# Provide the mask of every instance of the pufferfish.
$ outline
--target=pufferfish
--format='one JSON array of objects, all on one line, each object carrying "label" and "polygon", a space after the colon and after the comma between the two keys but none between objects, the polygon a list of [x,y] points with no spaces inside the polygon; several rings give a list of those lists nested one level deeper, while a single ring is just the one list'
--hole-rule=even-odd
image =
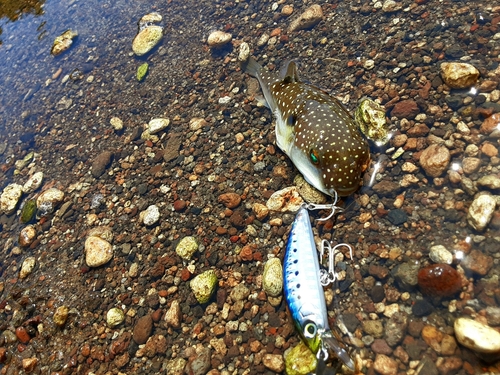
[{"label": "pufferfish", "polygon": [[280,74],[272,73],[263,67],[252,57],[242,65],[243,70],[258,79],[267,105],[273,113],[276,119],[275,131],[277,145],[290,159],[308,183],[327,195],[334,196],[347,196],[355,192],[360,184],[362,172],[366,170],[370,162],[369,146],[352,117],[339,101],[322,90],[299,80],[296,64],[292,60],[286,63]]}]

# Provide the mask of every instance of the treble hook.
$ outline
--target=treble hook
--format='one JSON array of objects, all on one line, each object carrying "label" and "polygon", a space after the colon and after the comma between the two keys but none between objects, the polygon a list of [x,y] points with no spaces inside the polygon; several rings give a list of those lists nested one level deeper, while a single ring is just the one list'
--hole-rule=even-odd
[{"label": "treble hook", "polygon": [[349,244],[343,243],[338,244],[332,248],[330,242],[324,239],[323,239],[321,244],[320,253],[320,259],[323,259],[324,254],[327,249],[328,251],[328,270],[320,269],[320,282],[322,286],[327,286],[337,280],[338,274],[335,270],[335,255],[338,250],[337,249],[343,246],[349,247],[350,258],[353,259],[353,249]]},{"label": "treble hook", "polygon": [[327,209],[331,210],[330,214],[325,218],[317,219],[319,221],[325,221],[329,219],[334,216],[337,212],[341,212],[344,210],[340,207],[336,206],[336,204],[338,200],[338,196],[336,191],[334,191],[335,194],[333,203],[329,204],[324,204],[304,203],[303,205],[306,209],[311,210],[320,210]]}]

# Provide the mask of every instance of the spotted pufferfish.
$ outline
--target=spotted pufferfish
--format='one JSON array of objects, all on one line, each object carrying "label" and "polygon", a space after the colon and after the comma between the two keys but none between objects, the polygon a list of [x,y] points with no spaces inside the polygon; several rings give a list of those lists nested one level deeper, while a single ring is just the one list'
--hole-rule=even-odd
[{"label": "spotted pufferfish", "polygon": [[254,58],[250,57],[242,66],[245,72],[257,78],[263,92],[266,104],[272,111],[276,119],[275,131],[277,145],[292,161],[308,183],[327,195],[334,196],[347,196],[355,192],[360,185],[362,172],[366,170],[370,161],[369,147],[353,118],[337,99],[317,87],[304,83],[299,80],[296,64],[292,61],[287,62],[279,74],[271,72],[261,66]]}]

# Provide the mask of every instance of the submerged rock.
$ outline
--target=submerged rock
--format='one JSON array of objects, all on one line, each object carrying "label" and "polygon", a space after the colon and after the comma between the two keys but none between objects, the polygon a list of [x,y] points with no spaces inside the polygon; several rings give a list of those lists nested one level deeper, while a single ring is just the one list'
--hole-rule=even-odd
[{"label": "submerged rock", "polygon": [[455,336],[460,344],[470,349],[479,353],[492,354],[500,353],[500,333],[487,325],[468,318],[457,318],[454,324]]},{"label": "submerged rock", "polygon": [[41,185],[42,184],[44,175],[43,172],[39,171],[39,172],[34,173],[23,186],[22,190],[25,194],[29,194],[37,190]]},{"label": "submerged rock", "polygon": [[441,71],[441,75],[445,83],[450,87],[456,89],[462,89],[470,87],[476,84],[479,77],[479,71],[472,65],[467,63],[459,62],[445,62],[440,65]]},{"label": "submerged rock", "polygon": [[304,375],[310,373],[314,373],[316,369],[317,364],[317,360],[315,355],[311,351],[301,340],[298,345],[297,345],[292,348],[285,351],[285,367],[287,375]]},{"label": "submerged rock", "polygon": [[293,20],[290,24],[289,28],[289,32],[297,31],[309,28],[315,25],[321,21],[323,17],[323,14],[321,6],[317,4],[313,4],[308,8],[297,18]]},{"label": "submerged rock", "polygon": [[359,104],[355,112],[355,120],[361,131],[368,139],[372,141],[378,146],[386,145],[389,140],[389,132],[386,117],[386,112],[385,107],[368,98],[363,98]]},{"label": "submerged rock", "polygon": [[56,188],[49,188],[41,193],[36,200],[36,204],[38,208],[38,212],[40,216],[45,216],[50,214],[54,212],[55,208],[63,201],[64,197],[64,192]]},{"label": "submerged rock", "polygon": [[89,267],[98,267],[105,264],[112,259],[113,255],[113,251],[112,246],[109,242],[99,237],[95,236],[89,236],[85,242],[85,250],[86,262]]},{"label": "submerged rock", "polygon": [[37,208],[36,203],[34,199],[26,201],[21,211],[21,222],[23,223],[27,223],[31,221],[35,216]]},{"label": "submerged rock", "polygon": [[196,239],[195,238],[191,236],[187,236],[187,237],[182,238],[176,247],[176,253],[182,258],[186,260],[190,260],[194,254],[198,249],[198,243]]},{"label": "submerged rock", "polygon": [[282,293],[283,285],[283,272],[281,262],[278,258],[271,258],[265,263],[262,281],[262,286],[264,290],[269,296],[274,297],[278,297]]},{"label": "submerged rock", "polygon": [[19,278],[24,279],[32,273],[35,267],[36,263],[36,259],[33,257],[28,257],[23,261],[19,274]]},{"label": "submerged rock", "polygon": [[267,208],[271,211],[286,212],[297,212],[301,206],[304,202],[299,193],[297,187],[293,186],[292,187],[288,187],[273,193],[266,203]]},{"label": "submerged rock", "polygon": [[432,177],[438,177],[442,175],[447,169],[450,161],[450,153],[448,149],[444,146],[432,144],[423,151],[419,159],[420,163],[426,174]]},{"label": "submerged rock", "polygon": [[73,40],[77,35],[78,37],[78,32],[76,31],[72,31],[70,28],[63,33],[59,36],[55,38],[51,51],[52,55],[56,56],[69,49],[73,42]]},{"label": "submerged rock", "polygon": [[488,194],[484,194],[475,198],[468,210],[467,221],[475,230],[479,231],[483,231],[490,222],[496,207],[496,202],[495,198]]},{"label": "submerged rock", "polygon": [[3,191],[0,197],[0,211],[8,215],[12,214],[14,212],[17,205],[22,195],[22,186],[14,183],[13,184],[7,185]]},{"label": "submerged rock", "polygon": [[226,33],[222,31],[214,31],[208,36],[207,43],[210,48],[214,48],[221,47],[229,43],[232,39],[232,35],[228,33]]},{"label": "submerged rock", "polygon": [[198,302],[202,304],[206,303],[209,301],[213,294],[217,285],[218,281],[216,274],[214,270],[207,270],[190,281],[190,286]]},{"label": "submerged rock", "polygon": [[28,225],[21,230],[19,236],[19,245],[22,247],[27,247],[31,245],[35,239],[37,234],[37,232],[34,226],[32,225]]},{"label": "submerged rock", "polygon": [[141,29],[134,39],[132,45],[132,50],[137,56],[141,56],[146,54],[152,50],[158,43],[162,39],[163,35],[163,27],[154,25]]},{"label": "submerged rock", "polygon": [[422,268],[418,273],[418,284],[423,294],[432,296],[447,297],[452,296],[461,290],[462,284],[460,274],[454,268],[447,264],[435,264]]}]

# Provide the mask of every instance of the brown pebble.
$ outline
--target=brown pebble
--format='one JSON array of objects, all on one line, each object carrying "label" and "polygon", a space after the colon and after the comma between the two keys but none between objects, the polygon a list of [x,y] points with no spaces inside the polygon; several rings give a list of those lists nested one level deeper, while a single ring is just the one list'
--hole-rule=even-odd
[{"label": "brown pebble", "polygon": [[134,327],[133,332],[133,339],[136,343],[140,345],[146,343],[152,332],[153,328],[153,321],[151,315],[148,314],[138,319],[138,320]]},{"label": "brown pebble", "polygon": [[404,118],[411,119],[415,117],[419,112],[420,114],[420,110],[417,104],[414,100],[410,99],[406,100],[404,100],[397,103],[396,104],[393,108],[391,112],[391,115],[399,118]]},{"label": "brown pebble", "polygon": [[163,310],[161,309],[156,309],[151,315],[152,320],[155,322],[159,322],[163,313]]},{"label": "brown pebble", "polygon": [[482,252],[478,250],[472,250],[463,260],[461,264],[464,269],[473,273],[481,276],[485,276],[493,266],[493,259],[491,256],[487,255]]},{"label": "brown pebble", "polygon": [[236,207],[240,204],[241,200],[241,198],[238,194],[234,193],[224,193],[219,196],[218,199],[224,206],[230,209],[232,209]]},{"label": "brown pebble", "polygon": [[112,153],[108,151],[105,151],[96,156],[92,164],[92,173],[93,177],[97,178],[101,176],[109,165],[110,165],[113,157]]},{"label": "brown pebble", "polygon": [[419,161],[426,174],[432,177],[438,177],[442,175],[447,169],[451,158],[449,150],[444,146],[432,144],[421,153]]},{"label": "brown pebble", "polygon": [[183,200],[179,199],[179,200],[174,201],[173,207],[176,212],[180,212],[184,210],[186,206],[186,202]]},{"label": "brown pebble", "polygon": [[6,361],[7,357],[7,349],[3,347],[0,347],[0,363],[4,363]]},{"label": "brown pebble", "polygon": [[253,260],[253,250],[251,246],[249,245],[243,247],[240,253],[240,256],[243,261],[249,261]]},{"label": "brown pebble", "polygon": [[30,336],[24,327],[18,327],[15,332],[16,336],[20,342],[24,343],[25,344],[29,342],[31,337]]},{"label": "brown pebble", "polygon": [[481,148],[482,153],[491,158],[498,155],[498,149],[492,144],[488,142],[487,142],[483,144]]},{"label": "brown pebble", "polygon": [[488,134],[492,133],[495,129],[499,129],[500,119],[500,113],[495,113],[485,119],[481,125],[480,130],[481,134]]},{"label": "brown pebble", "polygon": [[460,291],[462,286],[460,274],[452,267],[447,264],[434,264],[418,270],[418,284],[423,294],[442,297],[451,296]]}]

